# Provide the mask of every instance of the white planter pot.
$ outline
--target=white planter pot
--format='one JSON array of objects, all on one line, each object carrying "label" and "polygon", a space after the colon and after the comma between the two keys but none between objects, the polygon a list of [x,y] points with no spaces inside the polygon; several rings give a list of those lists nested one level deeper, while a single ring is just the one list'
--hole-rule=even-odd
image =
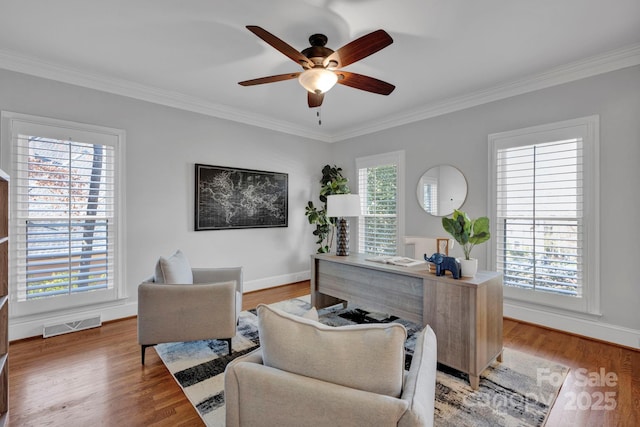
[{"label": "white planter pot", "polygon": [[461,276],[466,277],[473,277],[477,273],[478,263],[478,259],[472,258],[468,260],[464,259],[460,259],[461,269]]}]

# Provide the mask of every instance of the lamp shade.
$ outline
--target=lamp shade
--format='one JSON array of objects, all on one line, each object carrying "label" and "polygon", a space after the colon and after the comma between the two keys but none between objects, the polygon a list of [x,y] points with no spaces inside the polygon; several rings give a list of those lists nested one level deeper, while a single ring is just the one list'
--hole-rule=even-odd
[{"label": "lamp shade", "polygon": [[327,217],[355,217],[360,216],[360,202],[359,195],[355,194],[341,194],[337,195],[331,195],[327,196]]},{"label": "lamp shade", "polygon": [[309,92],[318,94],[325,93],[335,85],[339,77],[333,72],[324,68],[310,68],[301,73],[298,78],[301,85]]}]

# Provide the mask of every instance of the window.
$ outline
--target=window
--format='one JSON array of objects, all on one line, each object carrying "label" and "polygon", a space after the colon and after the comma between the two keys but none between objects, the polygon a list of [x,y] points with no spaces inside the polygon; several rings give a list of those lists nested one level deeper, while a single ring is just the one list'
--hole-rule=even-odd
[{"label": "window", "polygon": [[18,304],[18,312],[26,314],[115,299],[119,293],[116,284],[119,271],[118,255],[121,244],[120,236],[118,162],[124,136],[122,131],[34,117],[4,113],[10,122],[12,238],[12,256],[13,298]]},{"label": "window", "polygon": [[515,131],[489,135],[493,180],[492,251],[494,268],[504,274],[505,297],[580,311],[594,313],[599,311],[597,260],[598,241],[597,228],[598,196],[597,187],[598,117],[590,117]]},{"label": "window", "polygon": [[404,180],[402,179],[404,170],[404,152],[395,152],[386,154],[356,159],[356,166],[358,173],[358,185],[361,204],[361,215],[359,219],[358,236],[358,252],[370,254],[397,255],[399,245],[399,237],[404,234],[403,210],[404,202]]}]

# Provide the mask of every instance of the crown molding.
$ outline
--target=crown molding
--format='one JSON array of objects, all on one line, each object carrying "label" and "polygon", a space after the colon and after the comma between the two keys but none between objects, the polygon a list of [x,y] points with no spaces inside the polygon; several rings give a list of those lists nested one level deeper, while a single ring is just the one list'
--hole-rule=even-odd
[{"label": "crown molding", "polygon": [[363,124],[344,132],[333,136],[330,142],[336,142],[439,116],[472,107],[530,92],[633,66],[640,65],[640,43],[626,47],[618,49],[558,67],[520,79],[478,91],[428,104],[419,109],[394,115],[382,120],[378,120]]},{"label": "crown molding", "polygon": [[132,82],[71,68],[29,57],[8,50],[0,50],[0,68],[97,90],[206,115],[319,141],[332,143],[412,123],[495,101],[640,64],[640,43],[558,67],[545,72],[532,75],[528,77],[467,94],[430,103],[418,109],[396,114],[381,120],[371,121],[332,135],[326,133],[314,132],[290,122],[278,120],[207,101],[203,99]]},{"label": "crown molding", "polygon": [[6,50],[0,50],[0,67],[12,71],[92,89],[179,109],[198,113],[219,118],[315,140],[330,142],[330,135],[311,131],[307,128],[300,127],[290,122],[273,119],[263,115],[251,113],[220,104],[212,103],[203,99],[132,82],[127,80],[113,78],[98,74],[72,68],[30,57]]}]

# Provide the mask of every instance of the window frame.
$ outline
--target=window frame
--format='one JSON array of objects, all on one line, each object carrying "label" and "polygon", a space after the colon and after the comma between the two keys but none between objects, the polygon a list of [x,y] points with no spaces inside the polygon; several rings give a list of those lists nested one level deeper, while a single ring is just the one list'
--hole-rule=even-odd
[{"label": "window frame", "polygon": [[[395,164],[397,168],[396,183],[397,192],[396,197],[396,218],[397,222],[396,251],[396,255],[404,255],[402,240],[405,232],[405,150],[391,152],[355,158],[355,171],[358,190],[360,187],[360,169]],[[361,214],[358,218],[358,227],[356,227],[355,240],[358,245],[358,252],[360,252],[360,226],[362,219],[362,210]],[[361,204],[364,200],[361,196]]]},{"label": "window frame", "polygon": [[[583,249],[583,270],[582,297],[566,296],[558,294],[517,288],[504,285],[504,298],[525,305],[542,306],[554,310],[583,313],[590,315],[600,315],[599,226],[599,115],[590,116],[488,135],[489,149],[489,179],[488,188],[490,216],[493,236],[498,236],[497,205],[497,152],[501,149],[569,139],[578,137],[582,138],[583,148]],[[490,268],[496,270],[498,258],[498,243],[496,239],[491,239],[488,257]]]},{"label": "window frame", "polygon": [[[126,299],[124,252],[125,244],[125,226],[123,205],[125,184],[124,173],[125,169],[124,158],[126,134],[124,130],[5,111],[2,111],[1,120],[3,126],[1,156],[3,169],[7,171],[12,178],[16,175],[16,145],[15,140],[19,134],[28,134],[62,140],[69,139],[89,143],[114,146],[114,206],[113,210],[115,243],[113,249],[113,287],[109,289],[83,293],[74,293],[50,298],[18,300],[17,277],[18,271],[18,244],[10,245],[9,269],[11,298],[10,313],[12,317],[18,317],[63,310]],[[17,215],[18,197],[16,187],[18,179],[11,179],[10,184],[10,226],[11,240],[16,242],[23,237],[17,234],[18,226],[17,221],[24,220]]]}]

